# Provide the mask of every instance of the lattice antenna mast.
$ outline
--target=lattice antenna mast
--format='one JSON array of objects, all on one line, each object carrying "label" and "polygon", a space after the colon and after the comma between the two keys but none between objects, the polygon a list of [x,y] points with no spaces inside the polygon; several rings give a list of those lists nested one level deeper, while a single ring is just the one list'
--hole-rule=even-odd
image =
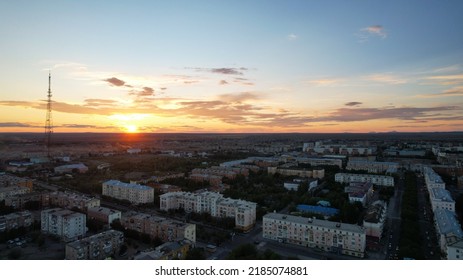
[{"label": "lattice antenna mast", "polygon": [[47,155],[49,159],[50,157],[50,152],[51,136],[53,132],[52,111],[52,103],[51,96],[52,98],[51,85],[51,73],[49,72],[48,82],[47,109],[46,115],[45,134],[45,142],[47,149]]}]

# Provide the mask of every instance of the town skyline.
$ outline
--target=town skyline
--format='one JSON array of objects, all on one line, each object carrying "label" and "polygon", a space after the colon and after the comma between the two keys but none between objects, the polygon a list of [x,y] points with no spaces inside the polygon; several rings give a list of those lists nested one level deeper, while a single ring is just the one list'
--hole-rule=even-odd
[{"label": "town skyline", "polygon": [[463,64],[463,40],[461,36],[463,4],[458,1],[398,1],[358,3],[339,1],[326,2],[318,1],[272,1],[234,2],[194,1],[115,3],[83,1],[78,3],[49,1],[41,2],[17,1],[4,3],[0,12],[0,32],[5,43],[0,46],[3,57],[0,67],[0,132],[44,132],[49,71],[52,76],[53,122],[54,132],[205,133],[306,133],[433,132],[461,131],[463,124]]}]

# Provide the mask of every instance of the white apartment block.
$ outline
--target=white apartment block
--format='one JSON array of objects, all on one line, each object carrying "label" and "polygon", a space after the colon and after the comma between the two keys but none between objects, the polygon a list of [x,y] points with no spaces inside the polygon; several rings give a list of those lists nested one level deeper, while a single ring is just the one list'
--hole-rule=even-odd
[{"label": "white apartment block", "polygon": [[394,178],[390,176],[377,175],[365,174],[343,173],[336,173],[335,176],[335,181],[338,182],[342,183],[361,182],[367,182],[371,183],[375,185],[384,186],[394,186]]},{"label": "white apartment block", "polygon": [[121,247],[124,241],[124,236],[122,232],[114,230],[109,230],[104,232],[103,232],[66,244],[65,251],[65,259],[70,260],[102,260],[118,254]]},{"label": "white apartment block", "polygon": [[128,183],[124,183],[120,181],[116,180],[110,180],[103,183],[102,188],[102,194],[108,196],[118,199],[123,200],[127,200],[135,204],[154,203],[154,189],[147,186],[136,184]]},{"label": "white apartment block", "polygon": [[235,226],[239,229],[246,231],[252,228],[256,221],[256,203],[236,199],[224,198],[222,194],[205,191],[207,192],[195,193],[183,192],[167,193],[160,196],[160,209],[166,211],[173,209],[183,209],[187,212],[204,213],[209,213],[213,217],[223,218],[228,217],[235,218]]},{"label": "white apartment block", "polygon": [[451,196],[450,192],[445,189],[439,188],[431,188],[429,191],[429,195],[433,211],[436,209],[446,209],[455,212],[455,202]]},{"label": "white apartment block", "polygon": [[365,229],[357,225],[333,222],[329,221],[281,214],[277,213],[268,213],[263,218],[263,237],[269,239],[285,243],[295,244],[306,247],[315,248],[331,252],[359,257],[363,259],[366,246],[366,236]]},{"label": "white apartment block", "polygon": [[434,222],[438,241],[442,252],[446,252],[448,244],[450,240],[454,240],[455,238],[459,239],[463,239],[463,232],[454,212],[450,211],[450,210],[438,208],[434,210]]},{"label": "white apartment block", "polygon": [[445,189],[445,184],[441,177],[430,167],[426,166],[424,167],[423,168],[423,172],[425,180],[425,181],[428,191],[432,188],[440,188]]},{"label": "white apartment block", "polygon": [[58,236],[62,238],[63,240],[68,241],[74,240],[79,238],[85,236],[87,230],[86,225],[86,216],[83,214],[65,209],[57,208],[45,210],[41,211],[41,228],[42,232],[49,234]]},{"label": "white apartment block", "polygon": [[19,228],[23,227],[26,228],[31,226],[33,222],[33,218],[31,212],[27,211],[21,211],[23,212],[19,212],[11,213],[6,215],[0,216],[0,232],[8,231]]},{"label": "white apartment block", "polygon": [[109,225],[114,221],[119,219],[120,221],[121,217],[121,211],[112,209],[111,208],[101,207],[91,207],[93,208],[88,208],[87,213],[89,219],[94,219],[101,222],[105,223]]},{"label": "white apartment block", "polygon": [[385,173],[383,172],[392,173],[396,173],[398,168],[399,168],[399,164],[395,162],[382,162],[363,160],[349,160],[349,161],[346,167],[347,170],[364,170],[373,173]]},{"label": "white apartment block", "polygon": [[306,158],[300,157],[295,159],[298,161],[296,162],[301,163],[306,163],[311,165],[312,166],[328,165],[331,166],[337,166],[340,168],[342,168],[342,160],[340,159],[316,157]]},{"label": "white apartment block", "polygon": [[447,246],[447,259],[450,260],[463,260],[463,239],[458,239],[454,238],[457,240],[448,243]]}]

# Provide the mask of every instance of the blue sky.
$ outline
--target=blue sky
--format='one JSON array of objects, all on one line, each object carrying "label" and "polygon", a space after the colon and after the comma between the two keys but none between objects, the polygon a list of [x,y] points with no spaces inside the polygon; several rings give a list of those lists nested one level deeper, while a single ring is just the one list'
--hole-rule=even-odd
[{"label": "blue sky", "polygon": [[[202,132],[277,132],[281,131],[326,132],[461,130],[463,105],[463,2],[459,1],[1,1],[0,6],[0,51],[2,55],[0,99],[0,130],[40,130],[44,116],[42,101],[46,95],[48,69],[52,70],[56,131],[118,131],[126,129],[149,132],[185,131]],[[82,123],[75,123],[76,116],[81,116]]]}]

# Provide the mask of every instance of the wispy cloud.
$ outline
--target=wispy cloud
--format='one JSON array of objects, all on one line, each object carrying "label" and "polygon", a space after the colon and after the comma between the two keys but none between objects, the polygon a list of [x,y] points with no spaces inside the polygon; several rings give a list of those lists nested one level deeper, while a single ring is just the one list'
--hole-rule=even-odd
[{"label": "wispy cloud", "polygon": [[358,102],[354,101],[352,102],[348,102],[343,105],[348,106],[355,106],[363,104],[361,103],[363,102]]},{"label": "wispy cloud", "polygon": [[42,124],[42,126],[30,124],[29,123],[13,122],[1,122],[0,125],[0,127],[4,127],[2,128],[9,127],[20,127],[35,128],[44,127]]},{"label": "wispy cloud", "polygon": [[386,31],[383,26],[379,25],[370,25],[372,26],[365,27],[360,29],[356,35],[360,40],[360,42],[365,42],[369,40],[369,38],[374,37],[378,37],[382,39],[386,39],[388,35]]},{"label": "wispy cloud", "polygon": [[240,76],[244,75],[244,71],[246,71],[249,69],[244,67],[236,68],[225,68],[227,67],[221,68],[206,68],[196,67],[194,68],[186,68],[188,69],[192,69],[196,71],[203,72],[208,72],[217,74],[230,75],[236,75]]},{"label": "wispy cloud", "polygon": [[293,41],[298,39],[300,37],[296,35],[297,34],[292,33],[288,35],[287,38],[288,40]]},{"label": "wispy cloud", "polygon": [[130,95],[135,95],[139,97],[152,96],[154,95],[155,91],[153,88],[149,87],[144,87],[140,90],[134,90],[130,91]]},{"label": "wispy cloud", "polygon": [[429,94],[418,95],[418,97],[425,98],[435,98],[448,97],[463,96],[463,86],[458,86],[442,91],[441,93]]},{"label": "wispy cloud", "polygon": [[225,85],[230,84],[225,80],[220,80],[219,83],[219,85]]},{"label": "wispy cloud", "polygon": [[408,81],[405,77],[401,77],[396,75],[385,73],[383,74],[374,74],[363,77],[363,79],[368,80],[366,81],[371,81],[379,83],[395,85],[400,84],[404,84],[408,82]]},{"label": "wispy cloud", "polygon": [[426,77],[425,80],[432,81],[437,83],[441,85],[450,85],[463,84],[463,74],[453,74],[449,75],[437,75]]},{"label": "wispy cloud", "polygon": [[320,79],[315,79],[306,81],[306,83],[310,84],[311,85],[323,87],[326,86],[337,86],[344,82],[345,81],[344,79],[336,78],[322,78]]}]

